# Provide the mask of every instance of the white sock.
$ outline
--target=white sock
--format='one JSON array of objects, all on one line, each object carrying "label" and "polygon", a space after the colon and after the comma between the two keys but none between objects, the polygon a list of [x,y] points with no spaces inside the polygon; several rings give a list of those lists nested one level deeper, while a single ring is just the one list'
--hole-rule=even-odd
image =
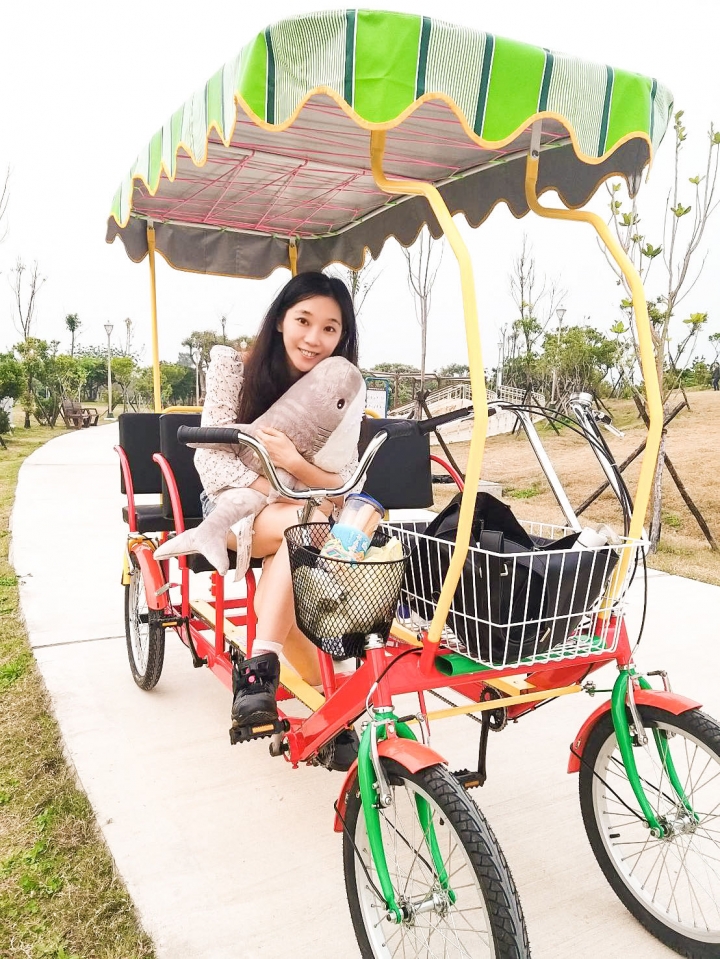
[{"label": "white sock", "polygon": [[283,644],[266,640],[256,639],[253,644],[252,649],[252,655],[253,657],[262,655],[268,653],[275,653],[280,659],[283,648]]}]

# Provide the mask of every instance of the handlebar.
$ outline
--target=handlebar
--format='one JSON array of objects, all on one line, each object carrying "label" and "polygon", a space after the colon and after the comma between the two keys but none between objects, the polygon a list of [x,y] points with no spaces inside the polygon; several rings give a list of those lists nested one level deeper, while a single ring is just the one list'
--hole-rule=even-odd
[{"label": "handlebar", "polygon": [[177,434],[178,441],[184,444],[205,445],[243,445],[249,447],[258,456],[266,476],[272,487],[282,496],[300,501],[343,495],[356,487],[380,448],[388,438],[410,435],[414,432],[415,425],[413,421],[399,420],[387,424],[370,440],[353,475],[339,488],[330,490],[317,488],[299,491],[290,489],[282,482],[265,448],[258,440],[234,427],[199,427],[179,426]]}]

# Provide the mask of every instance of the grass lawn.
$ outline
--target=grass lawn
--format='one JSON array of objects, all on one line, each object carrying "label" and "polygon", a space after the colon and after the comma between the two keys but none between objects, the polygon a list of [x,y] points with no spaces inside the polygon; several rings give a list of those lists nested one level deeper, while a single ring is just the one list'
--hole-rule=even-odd
[{"label": "grass lawn", "polygon": [[116,872],[109,852],[97,828],[91,807],[64,759],[58,727],[50,711],[48,697],[34,661],[20,617],[17,582],[8,560],[10,515],[20,466],[25,458],[43,443],[67,430],[35,427],[29,430],[17,429],[13,437],[4,437],[9,449],[0,453],[0,959],[150,959],[155,954],[149,937],[141,930],[132,903]]},{"label": "grass lawn", "polygon": [[[710,390],[688,393],[691,410],[683,410],[668,427],[667,451],[689,493],[703,514],[716,540],[720,543],[720,394]],[[482,473],[484,479],[499,482],[504,490],[504,498],[519,518],[563,524],[563,516],[525,436],[521,433],[488,438]],[[663,487],[663,526],[658,552],[647,559],[651,567],[720,586],[720,552],[712,551],[666,470]],[[548,428],[541,428],[541,435],[571,502],[576,508],[605,479],[587,442],[565,428],[558,437]],[[631,400],[609,403],[616,426],[625,433],[623,439],[605,434],[617,462],[622,462],[644,439],[646,432]],[[605,492],[581,517],[590,523],[608,523],[622,532],[621,513],[612,493]],[[640,463],[640,457],[623,473],[632,495],[636,491]],[[435,484],[436,507],[441,507],[454,495],[455,487]],[[465,468],[469,443],[456,443],[449,448],[461,467]],[[435,451],[442,457],[442,451],[434,446]]]}]

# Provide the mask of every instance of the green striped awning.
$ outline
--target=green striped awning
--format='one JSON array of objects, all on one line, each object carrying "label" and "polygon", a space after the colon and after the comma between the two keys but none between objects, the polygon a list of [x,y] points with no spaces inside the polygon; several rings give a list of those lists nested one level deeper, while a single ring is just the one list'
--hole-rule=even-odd
[{"label": "green striped awning", "polygon": [[359,267],[366,248],[376,257],[389,235],[408,246],[425,222],[436,236],[440,230],[424,198],[390,198],[376,187],[370,169],[370,130],[388,130],[384,168],[387,175],[435,182],[453,213],[461,212],[476,227],[501,200],[518,216],[525,215],[524,166],[533,121],[543,120],[539,190],[556,189],[566,206],[582,206],[608,176],[624,176],[634,194],[643,170],[664,135],[672,109],[672,94],[653,79],[420,16],[360,10],[314,13],[279,22],[258,35],[173,114],[142,151],[115,195],[108,224],[108,243],[120,236],[134,261],[147,253],[146,221],[155,223],[157,249],[174,267],[208,273],[260,277],[288,264],[288,244],[297,244],[299,269],[318,269],[335,260]]}]

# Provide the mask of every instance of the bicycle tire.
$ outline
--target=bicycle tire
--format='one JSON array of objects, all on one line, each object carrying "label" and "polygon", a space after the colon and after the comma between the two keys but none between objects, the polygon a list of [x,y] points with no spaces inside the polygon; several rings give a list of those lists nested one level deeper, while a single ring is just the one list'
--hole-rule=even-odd
[{"label": "bicycle tire", "polygon": [[[710,819],[717,820],[720,801],[720,726],[715,720],[696,709],[677,716],[656,707],[640,706],[640,714],[648,736],[648,746],[633,749],[647,797],[659,821],[672,825],[673,832],[668,839],[653,838],[630,785],[621,760],[610,715],[602,716],[588,738],[579,777],[580,803],[584,825],[596,859],[614,892],[639,922],[664,944],[688,959],[715,959],[720,953],[720,832],[707,825]],[[655,730],[669,749],[679,780],[699,821],[690,816],[669,782],[655,743]]]},{"label": "bicycle tire", "polygon": [[[379,885],[368,846],[358,782],[352,785],[347,804],[343,847],[344,877],[351,916],[362,959],[385,959],[436,956],[435,946],[440,945],[444,959],[472,956],[476,959],[526,959],[530,954],[527,932],[518,895],[503,853],[484,816],[455,778],[442,766],[433,766],[413,774],[393,760],[381,759],[393,796],[392,806],[381,810],[381,827],[394,891],[413,909],[423,898],[426,904],[434,892],[438,907],[415,915],[398,924],[382,918],[385,903],[378,891]],[[452,905],[445,899],[415,811],[414,795],[422,795],[430,805],[438,841],[456,900]],[[359,855],[376,888],[372,889]],[[461,917],[470,928],[457,928]]]},{"label": "bicycle tire", "polygon": [[135,567],[130,573],[130,582],[125,587],[125,624],[126,644],[131,673],[137,686],[146,691],[153,689],[159,680],[163,669],[165,646],[165,638],[163,626],[153,620],[158,618],[157,611],[148,609],[141,571]]}]

